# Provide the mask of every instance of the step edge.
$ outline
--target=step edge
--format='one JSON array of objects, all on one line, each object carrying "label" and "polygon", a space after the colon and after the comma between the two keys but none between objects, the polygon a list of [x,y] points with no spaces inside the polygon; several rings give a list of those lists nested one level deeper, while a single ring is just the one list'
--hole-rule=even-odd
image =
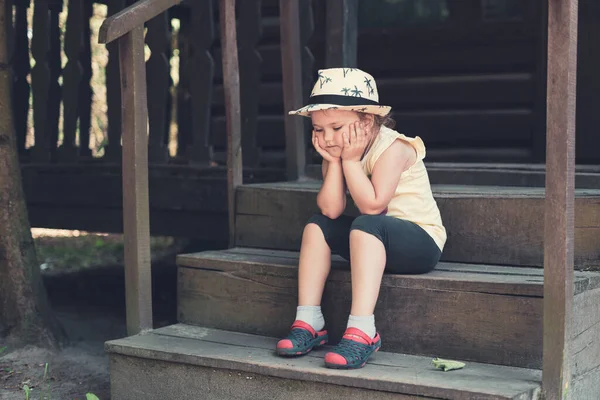
[{"label": "step edge", "polygon": [[[150,349],[133,346],[130,340],[153,333],[149,332],[144,334],[121,339],[112,340],[105,343],[105,353],[129,357],[191,365],[200,367],[224,369],[234,371],[238,371],[285,379],[300,380],[379,391],[401,394],[459,400],[464,399],[464,395],[486,396],[477,398],[483,400],[509,399],[517,399],[535,399],[535,394],[540,390],[541,382],[522,380],[518,382],[532,386],[510,397],[504,395],[464,389],[421,385],[408,382],[395,382],[387,380],[375,380],[362,377],[337,375],[323,375],[313,371],[306,371],[290,368],[277,368],[238,360],[199,355],[181,354],[161,349]],[[383,387],[375,389],[368,384],[376,382]],[[179,359],[174,361],[171,355],[178,354]],[[184,338],[171,337],[175,340]]]}]

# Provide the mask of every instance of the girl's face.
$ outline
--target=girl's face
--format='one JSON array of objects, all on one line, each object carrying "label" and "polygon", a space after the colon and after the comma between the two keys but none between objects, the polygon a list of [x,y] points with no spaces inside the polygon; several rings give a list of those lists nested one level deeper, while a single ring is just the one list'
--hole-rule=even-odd
[{"label": "girl's face", "polygon": [[343,132],[348,133],[350,124],[360,120],[358,113],[352,111],[340,110],[319,110],[311,113],[313,130],[318,140],[319,146],[334,157],[340,157],[343,146]]}]

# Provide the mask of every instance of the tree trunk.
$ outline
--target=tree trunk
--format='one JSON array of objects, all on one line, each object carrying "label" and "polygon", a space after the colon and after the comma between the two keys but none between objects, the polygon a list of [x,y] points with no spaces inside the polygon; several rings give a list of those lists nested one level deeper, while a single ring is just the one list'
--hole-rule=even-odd
[{"label": "tree trunk", "polygon": [[11,346],[33,343],[48,346],[56,346],[64,336],[62,329],[53,315],[48,303],[46,292],[42,281],[31,232],[21,180],[21,172],[18,158],[11,101],[11,77],[7,44],[7,33],[6,24],[11,23],[12,16],[7,14],[6,0],[0,0],[0,336],[2,343]]}]

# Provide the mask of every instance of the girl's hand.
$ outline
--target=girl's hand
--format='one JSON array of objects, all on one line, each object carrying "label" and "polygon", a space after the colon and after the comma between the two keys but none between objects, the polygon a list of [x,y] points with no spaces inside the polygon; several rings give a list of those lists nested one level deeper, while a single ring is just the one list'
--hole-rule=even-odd
[{"label": "girl's hand", "polygon": [[344,146],[341,155],[342,160],[347,161],[360,161],[360,160],[371,140],[371,136],[370,131],[365,130],[361,122],[358,121],[349,125],[349,132],[344,132],[343,135]]},{"label": "girl's hand", "polygon": [[334,163],[339,161],[341,157],[334,157],[336,156],[330,154],[328,151],[323,149],[319,144],[318,138],[316,134],[313,132],[312,138],[312,142],[315,149],[323,158],[325,160],[329,162],[330,163]]}]

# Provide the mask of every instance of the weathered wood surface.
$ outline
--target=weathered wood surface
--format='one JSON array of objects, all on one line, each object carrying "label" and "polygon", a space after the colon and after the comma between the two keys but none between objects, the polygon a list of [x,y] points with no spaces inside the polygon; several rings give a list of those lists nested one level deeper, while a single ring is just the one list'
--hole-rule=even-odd
[{"label": "weathered wood surface", "polygon": [[227,196],[229,223],[229,244],[233,247],[235,240],[235,202],[236,190],[243,182],[242,147],[242,126],[240,104],[240,69],[238,59],[237,32],[236,27],[235,0],[221,0],[219,4],[221,35],[221,44],[224,51],[222,60],[224,73],[223,82],[225,90],[225,105],[227,133]]},{"label": "weathered wood surface", "polygon": [[[256,398],[256,393],[268,393],[268,398],[285,399],[295,392],[304,399],[306,392],[299,390],[306,387],[311,395],[317,393],[314,384],[320,384],[320,396],[331,393],[333,399],[341,399],[350,394],[347,388],[353,388],[351,398],[366,399],[404,399],[412,397],[393,397],[385,392],[426,398],[463,399],[534,399],[539,390],[540,371],[478,364],[470,364],[468,368],[444,375],[432,367],[430,358],[380,352],[373,358],[368,367],[359,372],[337,371],[323,368],[323,350],[316,351],[304,357],[291,359],[276,356],[273,351],[276,342],[275,338],[259,337],[188,326],[182,324],[157,330],[150,334],[108,342],[106,348],[113,358],[122,360],[120,366],[113,361],[114,378],[120,380],[126,377],[137,380],[134,376],[147,376],[141,369],[133,368],[135,360],[147,360],[144,371],[162,371],[153,379],[148,379],[146,393],[150,395],[162,385],[167,384],[164,373],[172,368],[180,368],[174,364],[229,370],[229,375],[224,382],[233,386],[227,396],[215,398],[231,398],[233,390],[239,390],[237,398]],[[216,376],[216,371],[212,373],[206,370],[195,369],[196,375],[190,372],[179,374],[178,386],[187,388],[199,380],[206,380],[204,389],[225,396],[217,383],[208,381],[208,376]],[[279,378],[303,382],[286,381],[285,391],[281,382],[266,378]],[[118,378],[119,373],[127,370],[137,372]],[[159,361],[160,368],[151,368],[151,361]],[[234,376],[242,374],[243,382],[238,383]],[[123,379],[120,383],[121,390],[127,388]]]},{"label": "weathered wood surface", "polygon": [[[543,188],[511,188],[439,185],[432,188],[448,233],[448,240],[442,256],[444,261],[533,266],[543,266]],[[238,193],[236,245],[241,246],[294,250],[299,249],[301,235],[304,225],[310,216],[318,211],[316,200],[319,183],[312,181],[242,186]],[[598,265],[600,260],[600,192],[596,190],[582,190],[577,190],[575,241],[575,266],[580,267]],[[351,215],[359,215],[349,198],[347,213]]]},{"label": "weathered wood surface", "polygon": [[109,43],[119,38],[157,16],[167,10],[174,5],[179,4],[181,0],[139,0],[130,6],[107,18],[101,26],[99,32],[99,42],[104,44]]},{"label": "weathered wood surface", "polygon": [[148,147],[146,73],[144,58],[144,28],[142,24],[118,39],[119,50],[122,108],[123,196],[124,254],[126,290],[127,333],[131,335],[153,329],[152,315],[150,233],[148,186]]},{"label": "weathered wood surface", "polygon": [[285,113],[284,119],[285,125],[286,170],[288,180],[295,180],[303,176],[306,162],[306,144],[304,138],[304,123],[299,117],[288,115],[287,112],[301,107],[303,102],[302,64],[301,33],[299,18],[300,9],[299,0],[280,0],[281,50],[281,61],[284,92],[283,91],[284,100],[283,104]]},{"label": "weathered wood surface", "polygon": [[64,116],[63,131],[64,137],[63,142],[59,149],[59,158],[63,161],[76,161],[78,157],[78,148],[76,144],[78,124],[82,100],[80,97],[81,93],[81,86],[83,79],[83,70],[82,63],[80,59],[84,52],[84,40],[89,40],[89,38],[83,36],[84,32],[84,0],[72,0],[69,4],[69,10],[67,18],[67,25],[65,35],[64,51],[68,61],[63,72],[64,76],[63,81]]},{"label": "weathered wood surface", "polygon": [[13,73],[13,104],[14,122],[17,140],[17,147],[20,154],[24,153],[25,149],[25,143],[27,132],[27,119],[29,108],[30,85],[27,78],[30,71],[30,63],[28,45],[28,33],[27,10],[29,4],[25,1],[19,1],[14,6],[15,13],[14,20],[13,38],[14,40],[12,65]]},{"label": "weathered wood surface", "polygon": [[[238,39],[240,94],[242,130],[243,165],[254,167],[259,165],[260,159],[260,151],[256,139],[258,131],[257,118],[258,120],[260,101],[256,101],[262,88],[261,79],[262,59],[257,50],[257,46],[261,38],[263,25],[262,20],[262,0],[239,1],[237,6],[239,14],[245,17],[239,19]],[[214,88],[213,105],[225,104],[223,84]],[[281,103],[281,91],[274,96]]]},{"label": "weathered wood surface", "polygon": [[148,31],[146,35],[146,43],[151,52],[151,56],[146,63],[146,79],[147,83],[149,128],[149,162],[165,162],[169,159],[167,146],[170,123],[170,108],[168,107],[170,95],[169,91],[170,85],[170,44],[171,36],[169,27],[170,20],[166,11],[147,22]]},{"label": "weathered wood surface", "polygon": [[[489,163],[485,164],[471,163],[425,162],[431,184],[436,185],[444,184],[449,185],[490,186],[544,187],[545,183],[545,171],[542,164],[521,164]],[[596,166],[589,166],[581,165],[577,170],[575,178],[576,189],[600,189],[600,169]],[[322,181],[321,163],[307,165],[306,172],[308,178]]]},{"label": "weathered wood surface", "polygon": [[[424,275],[385,275],[376,312],[377,327],[384,338],[384,347],[388,351],[446,357],[516,366],[537,368],[541,367],[542,270],[534,269],[441,263],[434,272]],[[297,303],[297,253],[244,249],[235,249],[225,252],[211,252],[179,256],[179,321],[191,324],[249,333],[280,336],[285,335],[294,316]],[[351,297],[350,276],[347,263],[336,257],[334,261],[334,270],[329,278],[324,296],[323,307],[332,340],[339,340],[345,328]],[[578,273],[577,287],[581,292],[600,286],[599,274]]]},{"label": "weathered wood surface", "polygon": [[39,162],[49,162],[54,155],[57,143],[52,140],[50,127],[47,123],[48,111],[49,107],[48,102],[51,75],[49,64],[50,40],[50,15],[47,0],[40,0],[34,4],[33,21],[33,36],[31,42],[31,53],[34,60],[35,64],[31,71],[33,115],[35,133],[35,144],[32,150],[32,159]]},{"label": "weathered wood surface", "polygon": [[341,67],[356,67],[357,61],[358,16],[358,0],[330,0],[326,2],[326,18],[327,22],[326,37],[326,65],[328,68]]},{"label": "weathered wood surface", "polygon": [[[107,117],[108,127],[107,129],[108,143],[105,149],[105,158],[107,162],[120,162],[122,157],[121,140],[121,129],[122,125],[121,112],[121,101],[120,70],[118,50],[118,46],[116,42],[106,44],[109,55],[106,71],[107,109]],[[108,0],[107,12],[109,17],[114,15],[121,11],[126,7],[126,0]]]},{"label": "weathered wood surface", "polygon": [[[548,5],[548,50],[546,166],[546,197],[544,205],[545,228],[544,233],[544,266],[545,272],[543,334],[543,393],[547,400],[568,399],[572,374],[571,355],[572,351],[570,342],[573,316],[573,265],[576,261],[576,256],[575,175],[575,141],[578,9],[578,0],[549,0]],[[596,231],[596,237],[600,237]]]},{"label": "weathered wood surface", "polygon": [[311,400],[315,398],[326,398],[330,400],[345,400],[349,398],[356,400],[427,400],[431,397],[401,395],[388,392],[376,392],[368,390],[301,380],[270,377],[247,372],[243,373],[230,369],[202,367],[186,364],[116,355],[111,356],[111,371],[115,375],[111,379],[111,398],[123,400],[138,400],[140,395],[146,400],[161,400],[174,397],[181,400],[197,400],[199,393],[209,395],[210,400],[229,400],[233,398],[241,400],[255,400],[258,394],[272,400],[288,400],[292,395],[294,400]]}]

